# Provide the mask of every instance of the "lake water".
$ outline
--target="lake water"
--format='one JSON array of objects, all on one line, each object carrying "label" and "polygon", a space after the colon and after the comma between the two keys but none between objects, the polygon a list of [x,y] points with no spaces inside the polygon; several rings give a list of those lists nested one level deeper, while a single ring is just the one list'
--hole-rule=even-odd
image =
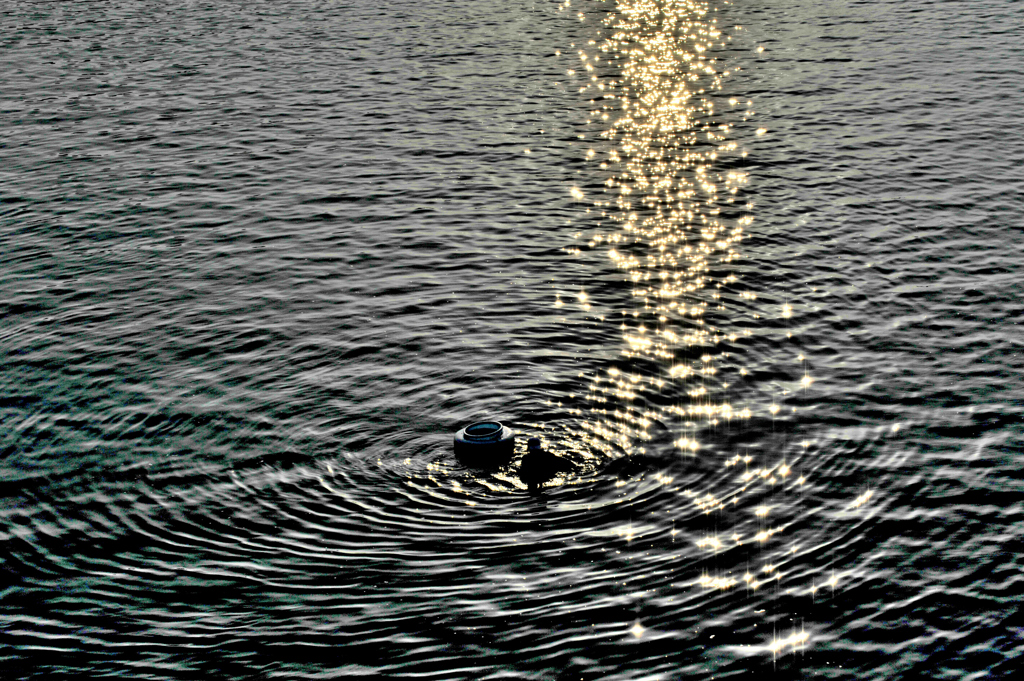
[{"label": "lake water", "polygon": [[[0,589],[0,676],[5,678],[304,679],[364,676],[417,679],[921,678],[1010,678],[1024,651],[1024,402],[1021,286],[1024,238],[1024,25],[1017,2],[998,0],[880,2],[672,0],[334,2],[325,0],[10,2],[0,9]],[[481,418],[498,418],[518,431],[517,460],[498,472],[466,469],[452,455],[453,432]],[[577,467],[531,494],[518,478],[518,459],[532,435]]]}]

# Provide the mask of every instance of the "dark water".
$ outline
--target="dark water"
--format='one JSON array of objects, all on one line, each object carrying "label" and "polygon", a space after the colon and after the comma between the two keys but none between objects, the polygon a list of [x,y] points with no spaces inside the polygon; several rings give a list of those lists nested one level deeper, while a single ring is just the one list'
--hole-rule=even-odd
[{"label": "dark water", "polygon": [[[1024,29],[1018,4],[1005,0],[874,2],[490,2],[120,2],[7,2],[0,9],[0,355],[0,675],[4,678],[391,678],[668,679],[766,675],[800,678],[1010,678],[1024,649],[1024,519],[1022,341]],[[480,417],[500,418],[576,463],[578,471],[528,494],[513,466],[490,474],[464,468],[452,457],[451,433]]]}]

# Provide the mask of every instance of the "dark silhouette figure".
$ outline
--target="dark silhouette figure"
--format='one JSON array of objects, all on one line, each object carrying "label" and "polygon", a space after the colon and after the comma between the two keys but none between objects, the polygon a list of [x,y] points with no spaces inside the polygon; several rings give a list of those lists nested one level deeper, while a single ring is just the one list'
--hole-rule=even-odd
[{"label": "dark silhouette figure", "polygon": [[540,485],[562,473],[571,473],[577,469],[571,462],[548,452],[541,447],[539,438],[529,438],[527,445],[527,451],[522,460],[519,473],[520,478],[528,487],[532,491],[539,489]]}]

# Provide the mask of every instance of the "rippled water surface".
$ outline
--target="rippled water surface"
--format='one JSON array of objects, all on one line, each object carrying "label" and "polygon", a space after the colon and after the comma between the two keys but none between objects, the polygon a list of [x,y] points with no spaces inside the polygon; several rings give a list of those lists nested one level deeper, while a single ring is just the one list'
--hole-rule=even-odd
[{"label": "rippled water surface", "polygon": [[[860,2],[665,0],[338,2],[328,0],[9,2],[0,7],[0,498],[0,662],[3,678],[293,679],[362,676],[427,679],[675,679],[771,675],[798,678],[1009,678],[1020,665],[1024,554],[1022,337],[1024,34],[1018,5],[1007,0]],[[518,431],[517,458],[497,471],[469,470],[453,457],[452,433],[479,418],[500,418]],[[575,466],[531,492],[517,475],[529,435]]]}]

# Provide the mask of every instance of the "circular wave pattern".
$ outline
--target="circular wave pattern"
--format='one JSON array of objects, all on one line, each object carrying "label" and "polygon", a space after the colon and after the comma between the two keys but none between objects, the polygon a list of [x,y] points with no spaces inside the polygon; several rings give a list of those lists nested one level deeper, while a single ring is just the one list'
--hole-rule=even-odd
[{"label": "circular wave pattern", "polygon": [[[1012,321],[1018,317],[1020,178],[1009,103],[1019,101],[1018,40],[1002,4],[984,1],[952,18],[936,5],[826,7],[796,0],[769,8],[730,2],[401,3],[385,7],[305,1],[165,5],[111,1],[73,5],[10,3],[1,10],[6,165],[0,169],[0,355],[0,658],[6,678],[116,675],[127,678],[672,678],[760,674],[886,678],[1010,676],[1020,652],[1014,614],[1019,595],[1020,355]],[[457,464],[450,437],[460,426],[485,417],[515,424],[521,442],[511,466],[485,474]],[[530,494],[516,472],[528,434],[578,467]]]}]

